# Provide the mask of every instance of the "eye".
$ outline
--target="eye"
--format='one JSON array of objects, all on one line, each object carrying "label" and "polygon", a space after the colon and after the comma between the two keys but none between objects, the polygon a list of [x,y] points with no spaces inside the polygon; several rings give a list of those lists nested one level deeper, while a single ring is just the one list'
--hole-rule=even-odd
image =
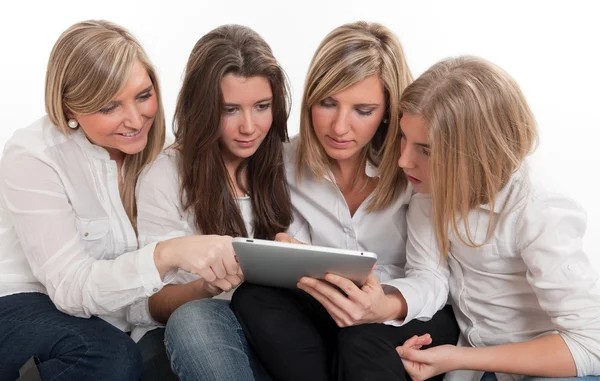
[{"label": "eye", "polygon": [[103,114],[108,114],[115,110],[116,106],[116,105],[113,104],[111,105],[106,106],[99,110],[100,113]]},{"label": "eye", "polygon": [[237,108],[236,107],[228,106],[223,108],[223,112],[228,115],[233,115],[237,110]]},{"label": "eye", "polygon": [[149,99],[153,94],[149,91],[147,92],[142,94],[138,96],[138,99],[143,101]]},{"label": "eye", "polygon": [[264,111],[268,110],[271,106],[271,103],[263,103],[256,105],[256,108],[260,111]]},{"label": "eye", "polygon": [[321,101],[320,100],[319,105],[322,107],[328,108],[335,107],[336,105],[336,103],[328,99],[326,99]]},{"label": "eye", "polygon": [[421,148],[421,150],[422,154],[428,157],[430,156],[430,150],[426,148]]},{"label": "eye", "polygon": [[372,115],[372,114],[374,110],[372,109],[365,110],[363,109],[356,109],[357,113],[362,116],[368,116]]}]

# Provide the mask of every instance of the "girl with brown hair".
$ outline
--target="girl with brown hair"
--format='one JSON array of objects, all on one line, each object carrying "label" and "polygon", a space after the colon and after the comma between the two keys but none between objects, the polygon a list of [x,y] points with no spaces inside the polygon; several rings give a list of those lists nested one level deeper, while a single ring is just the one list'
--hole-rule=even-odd
[{"label": "girl with brown hair", "polygon": [[244,335],[227,301],[212,298],[231,290],[242,282],[243,276],[234,258],[231,237],[253,237],[272,240],[277,233],[286,230],[291,221],[291,208],[283,161],[283,143],[287,141],[287,122],[289,103],[286,77],[266,42],[254,30],[238,25],[226,25],[215,29],[198,40],[190,55],[176,108],[174,125],[175,143],[158,157],[155,163],[140,177],[138,199],[139,211],[138,219],[140,244],[177,236],[202,234],[205,255],[220,258],[225,264],[225,271],[205,275],[181,270],[174,283],[149,299],[147,306],[140,306],[140,311],[147,311],[147,324],[166,323],[165,340],[173,369],[181,380],[250,380],[261,376],[261,368],[248,349]]}]

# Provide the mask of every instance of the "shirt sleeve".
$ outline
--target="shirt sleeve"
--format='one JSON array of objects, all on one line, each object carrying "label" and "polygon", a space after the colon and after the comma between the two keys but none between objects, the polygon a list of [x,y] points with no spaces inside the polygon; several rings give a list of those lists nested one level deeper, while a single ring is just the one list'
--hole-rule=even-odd
[{"label": "shirt sleeve", "polygon": [[[179,178],[176,163],[176,152],[172,151],[168,153],[162,153],[157,160],[144,171],[140,176],[136,190],[136,197],[138,213],[137,221],[138,229],[138,240],[140,247],[169,239],[193,234],[193,230],[185,219],[181,210]],[[148,303],[148,297],[141,299],[129,307],[127,314],[127,320],[133,324],[147,326],[163,326],[153,319],[150,313]],[[198,276],[179,270],[169,283],[176,284],[183,284],[199,278]]]},{"label": "shirt sleeve", "polygon": [[598,286],[598,276],[589,259],[582,249],[582,240],[586,229],[587,219],[585,211],[573,201],[561,195],[545,195],[541,197],[535,196],[524,209],[516,227],[517,235],[517,247],[527,267],[527,280],[537,296],[540,306],[549,316],[569,348],[576,364],[578,377],[600,374],[600,290]]},{"label": "shirt sleeve", "polygon": [[287,232],[290,236],[304,243],[308,244],[312,244],[312,241],[310,231],[310,226],[304,217],[292,206],[293,220],[288,229]]},{"label": "shirt sleeve", "polygon": [[414,319],[427,321],[446,304],[449,292],[449,272],[447,261],[441,258],[435,236],[431,216],[431,197],[419,194],[412,197],[407,211],[407,236],[405,278],[394,279],[383,283],[385,291],[390,287],[400,291],[407,302],[407,314],[404,321],[394,321],[385,323],[399,326],[407,323]]},{"label": "shirt sleeve", "polygon": [[77,226],[77,217],[60,176],[44,159],[19,150],[5,151],[0,170],[0,193],[15,233],[21,245],[33,274],[45,286],[49,296],[59,310],[74,316],[87,317],[94,315],[110,315],[163,288],[163,282],[154,264],[154,245],[149,245],[139,250],[123,254],[112,260],[97,259],[88,253]]}]

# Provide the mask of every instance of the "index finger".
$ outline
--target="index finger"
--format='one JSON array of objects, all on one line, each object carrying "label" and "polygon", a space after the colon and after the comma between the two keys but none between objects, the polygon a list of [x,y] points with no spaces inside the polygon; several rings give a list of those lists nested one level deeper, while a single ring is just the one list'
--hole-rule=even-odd
[{"label": "index finger", "polygon": [[363,291],[350,280],[349,279],[339,275],[331,273],[327,273],[325,277],[326,280],[341,289],[348,297],[352,301],[361,305],[365,308],[369,306],[369,302],[370,300],[367,294]]}]

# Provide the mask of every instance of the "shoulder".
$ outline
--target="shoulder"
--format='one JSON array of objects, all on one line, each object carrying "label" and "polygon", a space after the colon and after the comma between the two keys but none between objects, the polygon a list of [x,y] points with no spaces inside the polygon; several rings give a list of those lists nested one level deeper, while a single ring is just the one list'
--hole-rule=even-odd
[{"label": "shoulder", "polygon": [[15,131],[13,135],[7,142],[4,148],[3,157],[9,155],[25,155],[37,156],[41,155],[50,148],[55,147],[72,140],[70,136],[66,136],[53,125],[46,116],[44,116],[28,126]]}]

